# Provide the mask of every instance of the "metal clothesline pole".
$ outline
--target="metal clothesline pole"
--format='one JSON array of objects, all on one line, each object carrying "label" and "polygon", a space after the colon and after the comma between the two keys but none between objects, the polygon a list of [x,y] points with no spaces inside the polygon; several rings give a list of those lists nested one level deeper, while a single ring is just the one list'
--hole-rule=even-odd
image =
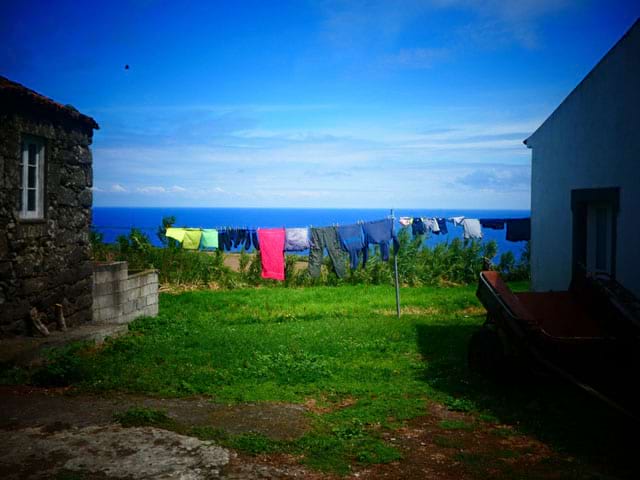
[{"label": "metal clothesline pole", "polygon": [[[397,258],[398,252],[394,250],[394,267],[395,287],[395,291],[396,307],[397,317],[400,318],[401,314],[400,301],[400,297],[398,267],[398,262]],[[392,233],[395,233],[395,220],[394,211],[395,210],[391,209],[392,227]]]}]

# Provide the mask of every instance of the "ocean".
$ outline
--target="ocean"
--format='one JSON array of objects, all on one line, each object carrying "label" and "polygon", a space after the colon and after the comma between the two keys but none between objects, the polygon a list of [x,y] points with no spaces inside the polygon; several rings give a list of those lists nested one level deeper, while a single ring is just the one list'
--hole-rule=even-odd
[{"label": "ocean", "polygon": [[[148,235],[152,243],[157,246],[162,245],[155,234],[164,216],[175,216],[177,227],[214,228],[234,227],[243,228],[274,227],[296,227],[309,226],[318,227],[349,224],[361,221],[370,221],[386,218],[391,212],[386,209],[317,209],[254,208],[189,208],[155,207],[151,208],[131,207],[93,207],[93,228],[104,235],[105,242],[113,243],[118,235],[127,234],[132,227],[136,227]],[[468,218],[519,218],[531,216],[529,210],[484,210],[462,209],[457,210],[437,209],[402,209],[394,211],[397,231],[401,228],[397,220],[400,216],[423,217],[441,217],[464,216]],[[526,242],[510,242],[505,239],[506,230],[483,229],[484,241],[495,240],[498,245],[498,254],[511,250],[518,259]],[[449,235],[432,235],[425,242],[430,245],[462,237],[462,228],[449,224]]]}]

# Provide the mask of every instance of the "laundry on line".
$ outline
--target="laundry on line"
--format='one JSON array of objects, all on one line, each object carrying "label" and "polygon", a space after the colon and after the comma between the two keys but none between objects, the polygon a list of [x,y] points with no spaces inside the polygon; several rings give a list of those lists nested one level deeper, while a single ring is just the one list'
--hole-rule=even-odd
[{"label": "laundry on line", "polygon": [[[192,250],[203,249],[217,249],[228,252],[239,248],[246,251],[252,248],[261,252],[262,277],[281,281],[285,279],[284,252],[296,252],[309,251],[308,269],[311,277],[319,277],[325,251],[329,255],[333,269],[339,278],[346,277],[347,259],[352,270],[357,270],[361,257],[363,268],[368,260],[370,246],[378,245],[383,262],[390,259],[390,246],[393,245],[394,254],[398,253],[400,245],[395,231],[393,217],[381,220],[355,223],[348,225],[321,227],[269,228],[181,228],[171,227],[166,229],[166,236],[180,243],[184,249]],[[445,217],[414,217],[402,216],[398,221],[403,228],[411,227],[412,235],[419,236],[428,234],[445,235],[449,233],[447,223],[462,227],[464,239],[483,239],[482,228],[501,230],[506,227],[506,239],[510,241],[530,240],[530,218],[507,219],[503,218],[467,218],[463,216]]]}]

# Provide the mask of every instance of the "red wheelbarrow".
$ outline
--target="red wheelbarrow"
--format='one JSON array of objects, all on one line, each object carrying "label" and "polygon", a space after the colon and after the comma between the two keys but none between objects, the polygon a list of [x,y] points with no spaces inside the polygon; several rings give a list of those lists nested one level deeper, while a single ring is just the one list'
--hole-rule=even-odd
[{"label": "red wheelbarrow", "polygon": [[480,277],[476,294],[487,311],[487,318],[481,329],[472,335],[468,350],[468,361],[471,369],[497,379],[504,379],[517,374],[520,368],[530,368],[534,371],[551,373],[579,387],[615,408],[636,419],[640,418],[640,389],[638,385],[640,370],[640,302],[619,284],[607,277],[585,277],[579,282],[575,282],[568,291],[552,292],[512,292],[496,271],[482,271]]}]

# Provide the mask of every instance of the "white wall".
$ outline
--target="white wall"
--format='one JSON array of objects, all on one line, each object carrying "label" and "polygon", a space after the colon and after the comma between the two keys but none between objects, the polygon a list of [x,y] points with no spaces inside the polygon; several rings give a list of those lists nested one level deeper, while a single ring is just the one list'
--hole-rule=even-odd
[{"label": "white wall", "polygon": [[535,291],[562,290],[567,288],[571,280],[572,232],[571,190],[585,188],[620,187],[620,207],[617,224],[617,279],[640,298],[640,23],[636,23],[624,38],[614,47],[547,120],[526,142],[532,149],[532,239],[531,243],[532,265],[532,287]]}]

